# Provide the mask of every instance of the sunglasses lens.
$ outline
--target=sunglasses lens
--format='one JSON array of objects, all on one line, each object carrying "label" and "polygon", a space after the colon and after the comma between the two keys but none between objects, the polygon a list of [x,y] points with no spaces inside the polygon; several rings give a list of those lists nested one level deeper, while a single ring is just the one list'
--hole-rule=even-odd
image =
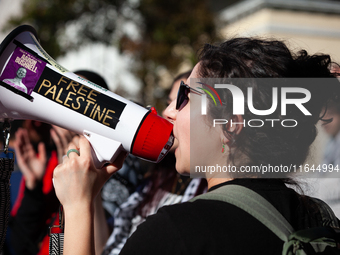
[{"label": "sunglasses lens", "polygon": [[176,105],[176,109],[179,110],[180,110],[185,107],[189,100],[188,96],[189,90],[184,84],[182,85],[181,83],[181,85],[178,92]]}]

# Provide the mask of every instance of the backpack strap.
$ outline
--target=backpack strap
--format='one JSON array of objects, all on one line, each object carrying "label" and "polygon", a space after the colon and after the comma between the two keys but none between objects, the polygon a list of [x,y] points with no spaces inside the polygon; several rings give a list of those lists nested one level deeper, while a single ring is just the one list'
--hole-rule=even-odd
[{"label": "backpack strap", "polygon": [[226,185],[217,189],[195,197],[188,201],[192,202],[199,199],[212,200],[217,200],[226,202],[236,206],[253,216],[268,228],[282,240],[282,241],[287,242],[290,235],[294,230],[290,224],[273,205],[260,195],[253,191],[245,187],[237,185]]},{"label": "backpack strap", "polygon": [[[243,210],[258,220],[268,228],[284,242],[282,254],[286,255],[290,255],[294,254],[299,255],[306,255],[307,250],[313,254],[316,252],[324,252],[327,248],[336,249],[335,254],[339,254],[339,248],[337,248],[340,232],[339,230],[329,227],[319,227],[306,229],[295,232],[290,224],[273,205],[260,195],[253,191],[245,187],[237,185],[226,185],[224,186],[212,191],[195,197],[188,202],[192,202],[199,199],[223,201],[231,204]],[[326,204],[323,201],[322,204]]]}]

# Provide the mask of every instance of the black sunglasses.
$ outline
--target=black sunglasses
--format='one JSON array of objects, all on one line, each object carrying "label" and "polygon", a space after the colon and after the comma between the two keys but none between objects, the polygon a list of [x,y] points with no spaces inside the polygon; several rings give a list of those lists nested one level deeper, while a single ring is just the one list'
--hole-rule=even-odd
[{"label": "black sunglasses", "polygon": [[176,106],[176,110],[180,110],[179,111],[184,108],[187,104],[189,100],[188,94],[192,91],[193,92],[200,95],[204,94],[199,91],[194,89],[186,84],[182,81],[181,81],[177,96]]}]

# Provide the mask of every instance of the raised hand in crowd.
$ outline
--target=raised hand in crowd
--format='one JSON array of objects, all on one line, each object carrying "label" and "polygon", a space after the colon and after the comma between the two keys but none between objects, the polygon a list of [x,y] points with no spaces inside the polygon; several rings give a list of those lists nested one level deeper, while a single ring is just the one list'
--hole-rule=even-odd
[{"label": "raised hand in crowd", "polygon": [[38,155],[33,146],[29,138],[28,130],[21,128],[19,128],[15,134],[16,138],[14,144],[14,150],[15,148],[17,162],[22,173],[25,178],[26,187],[31,190],[34,189],[38,181],[41,181],[45,173],[47,161],[46,151],[44,143],[40,142],[37,147]]},{"label": "raised hand in crowd", "polygon": [[50,133],[53,140],[56,146],[58,157],[58,162],[61,163],[62,163],[62,159],[65,154],[66,156],[68,145],[72,140],[74,136],[76,136],[77,135],[73,132],[63,128],[53,125]]}]

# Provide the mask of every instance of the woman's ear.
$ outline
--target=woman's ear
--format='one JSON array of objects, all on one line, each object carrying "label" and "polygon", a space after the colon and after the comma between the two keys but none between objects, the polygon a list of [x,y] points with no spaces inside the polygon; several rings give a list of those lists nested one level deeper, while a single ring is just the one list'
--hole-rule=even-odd
[{"label": "woman's ear", "polygon": [[230,144],[234,143],[234,136],[239,135],[242,130],[245,124],[245,121],[241,115],[233,115],[231,119],[229,120],[227,124],[225,124],[226,129],[222,129],[221,136],[221,140],[223,144]]},{"label": "woman's ear", "polygon": [[236,134],[237,135],[239,134],[245,125],[245,121],[241,115],[233,115],[233,116],[229,122],[227,124],[227,129],[228,131]]}]

